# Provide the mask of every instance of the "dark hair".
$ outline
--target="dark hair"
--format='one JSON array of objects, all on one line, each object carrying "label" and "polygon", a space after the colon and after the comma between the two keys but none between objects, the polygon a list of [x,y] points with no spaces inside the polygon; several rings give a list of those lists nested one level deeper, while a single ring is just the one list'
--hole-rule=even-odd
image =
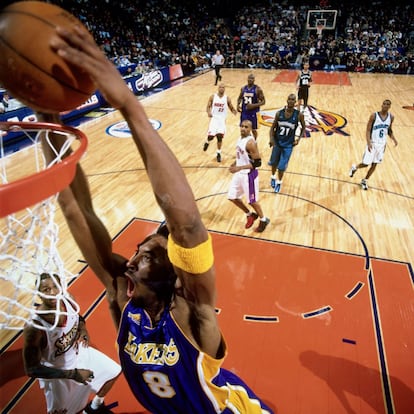
[{"label": "dark hair", "polygon": [[[47,279],[52,279],[52,277],[49,273],[45,273],[45,272],[40,274],[40,282]],[[53,274],[53,276],[60,285],[60,278],[57,274]]]},{"label": "dark hair", "polygon": [[168,228],[165,221],[163,221],[159,226],[156,231],[156,234],[162,235],[163,237],[168,238],[169,232]]}]

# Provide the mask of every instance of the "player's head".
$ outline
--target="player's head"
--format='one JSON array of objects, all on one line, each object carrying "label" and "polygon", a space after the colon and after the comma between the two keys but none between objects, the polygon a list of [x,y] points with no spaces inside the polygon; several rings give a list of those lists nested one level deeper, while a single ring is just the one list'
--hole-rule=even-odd
[{"label": "player's head", "polygon": [[42,273],[40,276],[40,280],[38,290],[40,294],[40,298],[46,308],[55,309],[57,301],[56,295],[58,295],[61,291],[60,283],[60,279],[58,275],[53,275],[53,277],[47,273]]},{"label": "player's head", "polygon": [[289,94],[287,100],[287,106],[291,108],[295,106],[296,100],[296,95],[292,93],[293,94]]},{"label": "player's head", "polygon": [[168,257],[167,250],[167,239],[163,231],[149,235],[137,246],[137,250],[133,256],[128,262],[126,275],[128,278],[128,295],[136,305],[144,307],[148,305],[155,299],[168,304],[173,296],[176,277],[173,267]]},{"label": "player's head", "polygon": [[223,95],[225,91],[225,87],[223,83],[220,83],[218,86],[218,92],[221,97]]},{"label": "player's head", "polygon": [[253,74],[249,74],[247,80],[248,85],[251,86],[254,84],[255,80],[255,76]]},{"label": "player's head", "polygon": [[252,122],[249,120],[243,120],[241,123],[240,128],[240,132],[242,137],[246,137],[250,135],[251,135],[252,129]]},{"label": "player's head", "polygon": [[308,63],[307,61],[303,63],[303,68],[304,70],[308,70],[309,68],[309,61]]},{"label": "player's head", "polygon": [[383,111],[387,111],[391,106],[391,101],[389,99],[385,99],[382,104],[382,109]]}]

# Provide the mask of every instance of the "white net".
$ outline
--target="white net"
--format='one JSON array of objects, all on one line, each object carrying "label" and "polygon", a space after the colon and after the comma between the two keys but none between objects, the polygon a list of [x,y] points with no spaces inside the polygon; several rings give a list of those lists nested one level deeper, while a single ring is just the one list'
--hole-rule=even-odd
[{"label": "white net", "polygon": [[[58,274],[60,289],[56,297],[56,309],[52,312],[55,316],[55,323],[49,329],[55,327],[58,322],[60,315],[67,313],[66,309],[63,305],[63,298],[69,299],[78,313],[80,308],[70,297],[68,293],[68,287],[70,283],[76,276],[66,270],[57,248],[59,240],[59,228],[55,221],[55,216],[57,205],[57,194],[52,194],[47,198],[32,205],[3,217],[0,227],[0,329],[20,330],[26,324],[31,324],[41,329],[48,329],[36,321],[38,300],[52,298],[39,292],[40,275],[44,273],[51,275],[55,282]],[[19,127],[14,127],[7,132],[1,131],[0,176],[1,180],[0,189],[6,185],[25,176],[32,176],[39,172],[53,167],[64,160],[77,137],[74,133],[50,129],[32,130]],[[15,135],[18,131],[31,144],[12,155],[6,155],[5,139],[10,133]],[[64,137],[65,141],[60,150],[56,151],[50,144],[50,133]],[[43,147],[48,146],[53,159],[46,160],[42,146],[43,140]],[[0,202],[5,202],[7,196],[1,195]],[[19,191],[24,191],[30,187],[24,187]]]}]

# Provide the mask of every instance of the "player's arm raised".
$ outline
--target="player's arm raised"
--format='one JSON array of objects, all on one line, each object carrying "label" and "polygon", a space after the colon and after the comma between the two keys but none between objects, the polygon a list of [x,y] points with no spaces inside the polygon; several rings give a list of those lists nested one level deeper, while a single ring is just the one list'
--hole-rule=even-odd
[{"label": "player's arm raised", "polygon": [[92,39],[80,30],[70,31],[57,27],[57,36],[51,42],[51,46],[66,60],[88,72],[98,88],[112,106],[120,110],[128,124],[135,143],[144,163],[156,199],[165,216],[170,235],[168,251],[182,285],[183,298],[198,311],[192,313],[196,316],[201,339],[199,345],[207,352],[214,355],[214,350],[218,349],[221,338],[214,312],[215,296],[215,275],[213,263],[213,253],[208,233],[202,222],[191,188],[177,159],[150,123],[142,105],[128,88],[115,66],[105,56]]}]

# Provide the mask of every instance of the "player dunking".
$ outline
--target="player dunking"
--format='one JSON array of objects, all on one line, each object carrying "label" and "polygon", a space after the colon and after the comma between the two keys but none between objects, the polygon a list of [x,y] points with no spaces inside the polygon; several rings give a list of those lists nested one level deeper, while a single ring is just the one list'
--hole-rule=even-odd
[{"label": "player dunking", "polygon": [[191,188],[177,159],[149,122],[143,106],[129,89],[116,68],[105,56],[90,36],[75,28],[73,33],[63,29],[57,29],[58,36],[51,41],[51,46],[65,59],[90,74],[110,105],[119,110],[127,122],[134,141],[144,163],[156,199],[166,219],[167,229],[170,233],[166,239],[164,232],[150,235],[140,242],[122,274],[113,261],[111,241],[107,231],[93,209],[86,179],[79,165],[75,179],[67,191],[65,200],[60,200],[69,227],[88,263],[96,264],[96,273],[107,289],[117,289],[110,302],[121,311],[117,319],[119,356],[125,377],[135,397],[149,412],[163,414],[169,413],[186,414],[194,413],[213,414],[221,413],[268,414],[273,413],[239,377],[221,367],[227,353],[227,347],[219,326],[215,309],[216,290],[214,258],[211,238],[202,221]]}]

